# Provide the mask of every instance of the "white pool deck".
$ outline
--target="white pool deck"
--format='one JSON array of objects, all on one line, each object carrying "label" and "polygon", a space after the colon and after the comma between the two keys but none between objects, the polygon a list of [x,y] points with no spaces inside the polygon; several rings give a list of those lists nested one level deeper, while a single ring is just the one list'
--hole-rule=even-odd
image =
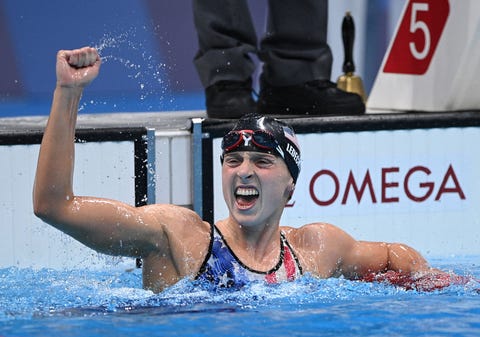
[{"label": "white pool deck", "polygon": [[[79,113],[77,121],[77,128],[104,128],[127,127],[143,127],[154,128],[159,131],[176,131],[189,129],[191,118],[206,118],[206,113],[203,111],[176,111],[172,112],[137,112],[86,114]],[[31,117],[18,117],[0,118],[0,133],[24,132],[31,130],[43,130],[49,117],[47,116],[33,116]]]}]

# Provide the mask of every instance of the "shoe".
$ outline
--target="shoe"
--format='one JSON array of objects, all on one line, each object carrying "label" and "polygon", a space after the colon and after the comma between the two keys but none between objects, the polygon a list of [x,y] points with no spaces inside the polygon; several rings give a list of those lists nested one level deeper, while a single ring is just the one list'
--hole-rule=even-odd
[{"label": "shoe", "polygon": [[276,87],[262,81],[262,86],[258,101],[258,113],[266,115],[303,115],[307,116],[328,115],[359,115],[365,113],[365,105],[362,99],[359,95],[353,93],[349,93],[337,88],[335,83],[327,80],[314,80],[300,85]]},{"label": "shoe", "polygon": [[209,118],[228,119],[237,119],[246,114],[255,112],[256,108],[256,104],[252,97],[252,81],[250,79],[246,81],[220,81],[206,88],[206,101],[207,115]]}]

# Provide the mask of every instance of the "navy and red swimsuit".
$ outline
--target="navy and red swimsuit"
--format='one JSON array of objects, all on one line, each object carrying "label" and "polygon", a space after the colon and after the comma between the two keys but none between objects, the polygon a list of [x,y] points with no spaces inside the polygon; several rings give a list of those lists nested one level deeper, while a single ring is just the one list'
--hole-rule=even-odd
[{"label": "navy and red swimsuit", "polygon": [[289,244],[283,232],[281,233],[280,244],[280,255],[279,260],[276,266],[267,272],[256,271],[243,264],[235,255],[216,226],[212,226],[211,239],[209,251],[204,261],[196,278],[198,280],[207,281],[215,286],[222,287],[241,287],[250,282],[263,280],[268,283],[276,283],[286,281],[292,281],[302,275],[302,269],[296,256]]}]

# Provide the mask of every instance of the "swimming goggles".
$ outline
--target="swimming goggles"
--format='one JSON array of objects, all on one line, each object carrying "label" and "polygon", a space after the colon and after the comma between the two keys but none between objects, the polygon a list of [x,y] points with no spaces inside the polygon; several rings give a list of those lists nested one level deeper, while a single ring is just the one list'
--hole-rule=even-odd
[{"label": "swimming goggles", "polygon": [[260,149],[267,150],[274,150],[278,152],[279,145],[274,136],[270,133],[266,131],[262,130],[234,130],[226,134],[223,138],[221,146],[224,152],[229,152],[241,146],[247,147],[252,146],[252,144]]}]

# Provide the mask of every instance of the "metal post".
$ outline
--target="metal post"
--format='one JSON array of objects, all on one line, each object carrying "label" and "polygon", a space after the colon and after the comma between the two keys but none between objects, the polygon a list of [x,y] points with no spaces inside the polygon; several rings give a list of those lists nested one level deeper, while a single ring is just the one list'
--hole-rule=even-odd
[{"label": "metal post", "polygon": [[203,218],[203,177],[202,154],[202,118],[193,118],[192,121],[193,126],[192,129],[193,134],[192,137],[192,155],[193,187],[193,209],[199,216]]}]

